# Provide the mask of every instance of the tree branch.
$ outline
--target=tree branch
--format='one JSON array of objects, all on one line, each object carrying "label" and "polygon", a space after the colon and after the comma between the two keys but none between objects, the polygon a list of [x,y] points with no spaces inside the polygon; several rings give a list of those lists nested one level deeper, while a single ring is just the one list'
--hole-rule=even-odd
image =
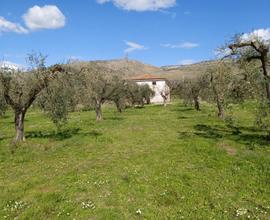
[{"label": "tree branch", "polygon": [[256,45],[256,42],[254,42],[250,41],[252,42],[239,43],[231,44],[228,46],[233,52],[236,48],[237,49],[245,47],[251,47],[255,49],[258,53],[262,53],[262,51],[260,49],[259,45]]},{"label": "tree branch", "polygon": [[24,106],[25,108],[29,108],[35,100],[37,96],[42,90],[48,86],[49,81],[55,79],[56,75],[55,73],[58,72],[65,72],[65,70],[59,65],[54,65],[54,66],[44,71],[48,73],[45,73],[46,75],[44,79],[40,79],[38,84],[33,88],[29,92],[27,101]]},{"label": "tree branch", "polygon": [[245,59],[249,62],[253,60],[259,59],[260,60],[263,58],[260,56],[249,56],[251,57],[248,57]]},{"label": "tree branch", "polygon": [[4,76],[3,75],[1,72],[0,76],[0,80],[4,89],[4,96],[6,103],[12,107],[13,109],[16,108],[17,105],[16,104],[13,100],[9,94],[10,88],[10,79]]}]

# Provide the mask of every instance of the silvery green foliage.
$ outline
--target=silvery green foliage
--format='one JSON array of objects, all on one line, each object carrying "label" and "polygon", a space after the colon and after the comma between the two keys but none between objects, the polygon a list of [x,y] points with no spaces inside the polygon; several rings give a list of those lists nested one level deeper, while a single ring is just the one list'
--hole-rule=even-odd
[{"label": "silvery green foliage", "polygon": [[113,102],[115,105],[118,111],[121,112],[126,108],[127,104],[128,95],[127,90],[127,81],[117,76],[116,75],[113,79],[113,87],[115,87],[114,91],[109,98],[109,100]]},{"label": "silvery green foliage", "polygon": [[258,127],[267,134],[267,139],[270,139],[270,105],[268,101],[269,100],[264,100],[262,101],[261,101],[257,110],[256,119],[255,123],[257,127]]},{"label": "silvery green foliage", "polygon": [[0,86],[2,90],[4,95],[5,101],[10,107],[14,112],[16,135],[14,139],[14,143],[20,142],[25,140],[24,129],[24,123],[26,114],[28,110],[33,104],[36,100],[42,91],[49,86],[50,82],[56,78],[57,74],[65,72],[61,65],[55,65],[47,68],[45,65],[46,56],[39,54],[32,53],[28,56],[27,60],[31,68],[27,71],[13,70],[0,70]]},{"label": "silvery green foliage", "polygon": [[270,46],[270,34],[269,29],[259,29],[261,30],[256,30],[250,33],[245,34],[236,36],[228,46],[231,51],[230,57],[235,59],[239,61],[240,60],[251,63],[261,72],[261,77],[258,77],[263,79],[263,88],[265,96],[270,103],[270,82],[269,63],[270,56],[269,58]]},{"label": "silvery green foliage", "polygon": [[1,86],[0,89],[0,116],[3,116],[5,113],[8,107],[6,101],[5,101],[3,92]]},{"label": "silvery green foliage", "polygon": [[201,75],[193,78],[185,79],[179,82],[179,85],[177,90],[177,94],[180,98],[184,100],[184,103],[189,104],[194,104],[194,106],[196,110],[200,110],[200,99],[204,99],[204,91],[207,87],[209,83],[207,78],[206,75]]},{"label": "silvery green foliage", "polygon": [[144,104],[148,104],[150,103],[150,99],[154,96],[154,93],[148,85],[139,85],[136,83],[132,81],[128,81],[126,87],[126,91],[128,102],[129,102],[131,106],[137,105],[144,106]]},{"label": "silvery green foliage", "polygon": [[58,74],[57,78],[53,81],[50,84],[46,89],[45,88],[37,101],[38,106],[44,111],[46,115],[50,118],[59,131],[67,122],[68,118],[68,113],[74,109],[76,104],[75,99],[74,92],[74,88],[72,84],[72,75],[62,74]]}]

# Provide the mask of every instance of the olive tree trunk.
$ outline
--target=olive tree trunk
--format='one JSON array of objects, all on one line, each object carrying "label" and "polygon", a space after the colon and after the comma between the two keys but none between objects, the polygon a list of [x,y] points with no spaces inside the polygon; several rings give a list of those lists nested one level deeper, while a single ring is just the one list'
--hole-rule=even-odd
[{"label": "olive tree trunk", "polygon": [[163,100],[163,106],[166,107],[167,106],[167,102],[164,98]]},{"label": "olive tree trunk", "polygon": [[200,107],[199,97],[197,96],[196,96],[192,99],[194,100],[194,104],[195,110],[200,111],[201,110]]},{"label": "olive tree trunk", "polygon": [[225,118],[224,107],[222,102],[218,94],[216,97],[216,102],[218,110],[218,117],[222,119],[224,119]]},{"label": "olive tree trunk", "polygon": [[161,92],[160,95],[162,96],[163,100],[163,106],[166,107],[167,106],[168,94]]},{"label": "olive tree trunk", "polygon": [[25,141],[24,128],[24,122],[25,118],[26,110],[24,110],[18,109],[20,110],[15,110],[15,124],[16,136],[14,140],[14,143],[17,143],[21,141]]},{"label": "olive tree trunk", "polygon": [[122,108],[119,100],[114,102],[116,103],[115,104],[117,109],[119,113],[122,113]]},{"label": "olive tree trunk", "polygon": [[218,117],[222,119],[226,118],[225,117],[225,114],[223,102],[219,93],[216,87],[215,83],[213,79],[213,75],[212,74],[211,79],[212,88],[216,101],[216,103],[218,111]]},{"label": "olive tree trunk", "polygon": [[102,105],[100,101],[96,101],[95,109],[96,115],[96,121],[101,121],[103,119],[102,116],[102,107],[101,109]]},{"label": "olive tree trunk", "polygon": [[269,104],[270,104],[270,82],[267,66],[267,62],[268,62],[267,58],[267,54],[261,58],[262,67],[263,71],[263,73],[265,80],[265,86],[267,99]]}]

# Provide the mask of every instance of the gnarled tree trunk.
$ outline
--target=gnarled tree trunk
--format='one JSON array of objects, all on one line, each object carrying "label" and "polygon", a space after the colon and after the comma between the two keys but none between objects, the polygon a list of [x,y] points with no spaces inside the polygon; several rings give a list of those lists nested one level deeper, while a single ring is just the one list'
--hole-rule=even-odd
[{"label": "gnarled tree trunk", "polygon": [[25,141],[24,130],[24,122],[26,111],[27,110],[21,109],[16,109],[15,112],[15,124],[16,136],[14,140],[14,144],[15,143],[22,141]]},{"label": "gnarled tree trunk", "polygon": [[197,111],[200,111],[200,105],[199,98],[200,97],[196,96],[193,98],[194,102],[194,106]]},{"label": "gnarled tree trunk", "polygon": [[151,101],[149,97],[146,99],[146,101],[147,105],[151,104]]},{"label": "gnarled tree trunk", "polygon": [[[5,74],[5,72],[0,71],[0,82],[3,87],[3,93],[5,100],[6,104],[8,104],[14,110],[15,116],[14,122],[15,124],[16,135],[14,141],[14,143],[20,142],[25,140],[24,131],[24,121],[27,110],[32,104],[36,99],[39,94],[43,89],[47,87],[50,81],[56,79],[56,72],[66,72],[60,65],[55,65],[49,68],[45,68],[43,65],[44,60],[42,56],[37,56],[35,60],[36,63],[40,62],[40,66],[34,70],[37,74],[38,72],[37,76],[43,76],[37,79],[37,81],[33,81],[32,85],[29,84],[30,88],[25,90],[25,85],[24,81],[24,77],[20,77],[18,74],[14,74],[14,76],[10,76],[9,74]],[[19,85],[12,88],[11,84],[15,84],[14,83]],[[32,77],[25,73],[22,74],[26,77]],[[30,55],[31,59],[34,57]]]},{"label": "gnarled tree trunk", "polygon": [[163,106],[166,107],[167,106],[167,102],[166,99],[163,99]]},{"label": "gnarled tree trunk", "polygon": [[216,100],[216,104],[218,109],[218,117],[222,119],[223,119],[225,118],[225,114],[224,109],[223,102],[217,89],[215,84],[213,75],[211,75],[211,77],[210,81],[212,85],[212,89]]},{"label": "gnarled tree trunk", "polygon": [[166,107],[167,106],[168,94],[161,92],[160,95],[162,96],[163,100],[163,106]]},{"label": "gnarled tree trunk", "polygon": [[265,86],[267,99],[269,104],[270,104],[270,78],[268,74],[267,63],[268,62],[267,58],[267,54],[265,54],[265,55],[261,57],[261,61],[262,65],[263,73],[265,80]]},{"label": "gnarled tree trunk", "polygon": [[163,98],[163,106],[166,107],[167,105],[167,98],[168,100],[167,96],[162,96]]},{"label": "gnarled tree trunk", "polygon": [[218,117],[222,119],[224,119],[225,116],[223,104],[218,94],[216,96],[216,102],[218,110]]},{"label": "gnarled tree trunk", "polygon": [[121,105],[119,100],[118,100],[114,102],[116,103],[115,104],[117,108],[118,112],[122,113],[122,110]]},{"label": "gnarled tree trunk", "polygon": [[102,111],[101,107],[102,105],[100,101],[96,101],[95,109],[96,115],[96,121],[101,121],[103,119],[102,116]]}]

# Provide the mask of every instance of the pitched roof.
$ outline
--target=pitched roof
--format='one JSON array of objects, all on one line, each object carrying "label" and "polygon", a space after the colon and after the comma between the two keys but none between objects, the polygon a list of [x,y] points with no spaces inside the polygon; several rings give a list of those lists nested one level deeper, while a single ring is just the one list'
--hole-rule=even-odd
[{"label": "pitched roof", "polygon": [[144,75],[134,76],[136,77],[132,77],[129,79],[136,80],[167,80],[164,78],[156,76],[158,75],[148,74],[142,74]]}]

